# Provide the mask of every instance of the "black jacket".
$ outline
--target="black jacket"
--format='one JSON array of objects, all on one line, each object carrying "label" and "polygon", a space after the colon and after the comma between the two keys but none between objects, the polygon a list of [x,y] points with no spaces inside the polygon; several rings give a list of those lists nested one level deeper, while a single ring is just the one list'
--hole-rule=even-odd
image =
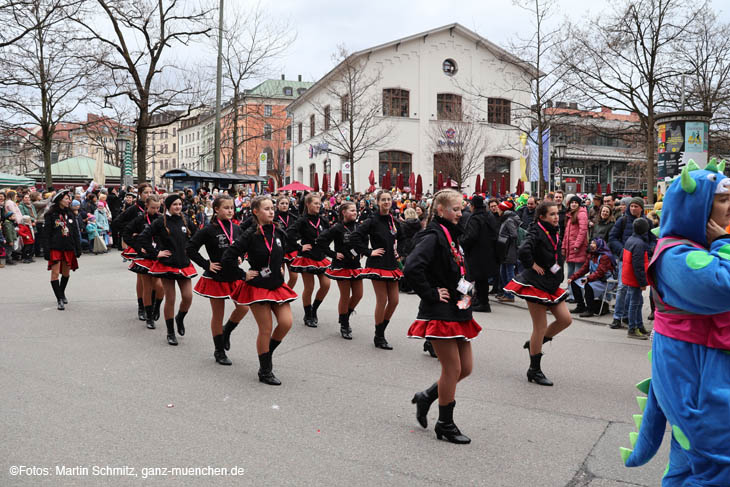
[{"label": "black jacket", "polygon": [[494,214],[484,208],[476,208],[468,222],[464,233],[460,241],[466,256],[468,280],[483,281],[498,275],[499,269],[496,253],[496,245],[500,226]]},{"label": "black jacket", "polygon": [[[260,271],[267,267],[271,270],[269,277],[257,276],[246,282],[246,285],[272,290],[276,289],[283,285],[284,281],[282,273],[282,267],[284,252],[283,244],[286,238],[286,233],[275,225],[268,224],[263,226],[263,234],[259,232],[259,228],[254,226],[245,231],[235,242],[224,251],[221,261],[222,266],[227,269],[238,268],[238,259],[247,254],[247,258],[251,270]],[[266,244],[271,245],[271,252]]]},{"label": "black jacket", "polygon": [[[190,260],[187,255],[186,250],[187,245],[192,233],[194,233],[194,226],[187,222],[182,215],[171,215],[167,215],[157,219],[137,237],[140,244],[145,250],[148,257],[153,259],[157,259],[160,263],[171,267],[180,268],[184,268],[190,265]],[[168,257],[162,258],[158,258],[158,253],[163,250],[169,250],[172,254]],[[154,241],[157,246],[152,246]]]},{"label": "black jacket", "polygon": [[[558,237],[559,227],[554,227],[545,222],[541,222],[545,229],[549,231],[552,238],[552,243],[546,234],[535,221],[528,230],[528,234],[518,250],[519,259],[525,270],[515,278],[519,283],[531,285],[539,289],[552,294],[558,290],[564,278],[563,266],[564,260],[561,249],[562,241],[558,242],[556,251],[553,245]],[[561,267],[557,273],[553,273],[549,270],[556,262],[555,256],[556,252],[558,257],[557,263]],[[545,271],[541,277],[532,267],[535,262]]]},{"label": "black jacket", "polygon": [[[403,237],[401,226],[398,220],[390,214],[386,215],[381,215],[378,213],[373,215],[358,227],[351,237],[353,243],[360,253],[367,256],[366,267],[387,270],[394,270],[398,268],[397,260],[395,255],[396,249],[396,243],[398,239]],[[372,256],[372,250],[383,248],[385,252],[382,256]],[[368,238],[370,242],[370,248],[368,248]]]},{"label": "black jacket", "polygon": [[[472,319],[471,307],[464,310],[457,308],[457,303],[460,297],[457,288],[461,275],[459,267],[454,258],[445,234],[440,226],[442,224],[448,229],[453,239],[457,239],[461,233],[460,227],[437,217],[416,237],[416,244],[413,250],[406,260],[404,273],[409,282],[421,299],[418,312],[417,319],[422,320],[467,321]],[[446,288],[449,292],[450,298],[448,303],[440,302],[437,288]]]},{"label": "black jacket", "polygon": [[[144,208],[137,202],[135,203],[122,212],[122,213],[119,217],[112,220],[112,225],[114,226],[114,230],[119,232],[123,232],[127,225],[135,218],[140,215],[143,215],[145,212]],[[130,242],[126,242],[128,246]]]},{"label": "black jacket", "polygon": [[80,230],[78,227],[77,221],[70,209],[61,209],[58,207],[54,206],[45,213],[44,229],[44,256],[46,260],[50,260],[50,250],[59,250],[64,251],[69,250],[73,251],[77,257],[81,255],[81,247],[79,235]]},{"label": "black jacket", "polygon": [[536,212],[535,208],[531,210],[525,205],[517,213],[520,218],[521,222],[520,226],[524,229],[527,230],[533,222],[535,218]]},{"label": "black jacket", "polygon": [[403,258],[407,256],[412,250],[414,245],[414,238],[416,234],[422,230],[420,219],[415,219],[408,219],[403,222],[401,222],[402,236],[398,241],[397,249],[400,257]]},{"label": "black jacket", "polygon": [[[357,223],[353,221],[346,224],[341,222],[338,223],[321,233],[314,244],[325,253],[332,261],[331,267],[334,269],[360,269],[360,255],[351,242],[351,236],[357,227]],[[337,252],[343,254],[344,259],[338,260],[336,257]],[[330,247],[331,241],[334,241],[334,252]]]},{"label": "black jacket", "polygon": [[[186,251],[189,258],[204,270],[203,276],[219,282],[233,282],[244,278],[243,271],[238,265],[223,267],[217,272],[211,272],[210,267],[211,262],[221,263],[224,252],[231,244],[226,232],[236,241],[244,232],[236,225],[229,221],[220,223],[216,218],[213,221],[194,234],[187,244]],[[209,258],[205,259],[198,250],[204,245]]]},{"label": "black jacket", "polygon": [[[295,250],[299,251],[298,256],[311,259],[316,261],[320,261],[324,259],[325,255],[322,249],[316,247],[315,242],[319,235],[329,227],[326,217],[319,215],[310,215],[308,214],[299,218],[294,224],[290,226],[286,233],[287,237],[287,249]],[[304,244],[309,244],[313,247],[308,251],[304,252],[301,249]]]},{"label": "black jacket", "polygon": [[142,247],[140,239],[138,238],[145,229],[153,223],[156,219],[160,217],[159,213],[149,216],[149,224],[147,214],[145,213],[134,218],[123,230],[122,237],[126,243],[136,251],[139,256],[146,256],[146,254],[142,252],[143,247]]}]

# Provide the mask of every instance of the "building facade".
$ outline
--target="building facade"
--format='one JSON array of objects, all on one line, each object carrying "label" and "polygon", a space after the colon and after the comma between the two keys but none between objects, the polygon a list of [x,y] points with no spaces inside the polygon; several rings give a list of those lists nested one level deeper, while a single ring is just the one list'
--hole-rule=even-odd
[{"label": "building facade", "polygon": [[[483,177],[494,167],[508,171],[510,188],[515,187],[519,174],[519,142],[521,125],[512,117],[517,107],[530,107],[530,82],[536,75],[535,69],[482,37],[458,24],[452,24],[351,54],[347,62],[360,61],[366,79],[375,80],[367,89],[367,95],[378,107],[373,118],[373,129],[385,132],[387,136],[367,150],[353,167],[355,191],[365,191],[369,185],[368,176],[373,170],[377,187],[386,172],[391,172],[391,181],[401,173],[406,181],[412,172],[423,177],[423,192],[433,192],[439,172],[445,179],[451,176],[445,145],[456,144],[463,123],[473,124],[472,130],[480,134],[487,144],[476,153],[477,166],[463,182],[464,191],[472,191],[478,174]],[[293,178],[311,186],[316,174],[320,179],[325,172],[331,177],[340,169],[346,176],[349,156],[335,155],[331,144],[334,116],[341,122],[350,118],[349,108],[355,105],[333,87],[340,82],[344,61],[289,106],[293,135],[292,160]]]},{"label": "building facade", "polygon": [[184,113],[179,111],[174,111],[153,115],[150,119],[150,123],[154,128],[149,129],[147,140],[147,154],[148,174],[156,187],[165,187],[170,190],[172,182],[160,177],[168,170],[178,168],[178,131],[180,127],[180,116]]}]

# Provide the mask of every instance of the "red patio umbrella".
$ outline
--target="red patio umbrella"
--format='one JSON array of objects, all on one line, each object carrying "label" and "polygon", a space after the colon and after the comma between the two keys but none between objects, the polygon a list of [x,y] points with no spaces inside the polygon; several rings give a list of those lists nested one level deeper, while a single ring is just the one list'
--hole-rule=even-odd
[{"label": "red patio umbrella", "polygon": [[314,182],[313,184],[314,188],[313,188],[315,192],[319,192],[320,187],[319,186],[319,180],[318,173],[315,172],[314,177]]},{"label": "red patio umbrella", "polygon": [[506,179],[504,174],[502,174],[501,179],[500,189],[500,193],[504,196],[507,192],[507,188]]},{"label": "red patio umbrella", "polygon": [[417,178],[416,185],[416,198],[420,199],[423,193],[422,182],[422,178],[420,174],[419,174]]},{"label": "red patio umbrella", "polygon": [[450,176],[448,176],[447,179],[446,188],[449,188],[449,190],[452,186],[452,181]]},{"label": "red patio umbrella", "polygon": [[610,194],[611,192],[611,187],[610,183],[607,183],[606,188],[606,194]]},{"label": "red patio umbrella", "polygon": [[340,192],[341,190],[342,179],[342,175],[341,171],[338,171],[335,176],[334,187],[335,192]]},{"label": "red patio umbrella", "polygon": [[400,173],[397,178],[396,185],[396,187],[397,189],[402,191],[404,187],[404,179],[402,173]]},{"label": "red patio umbrella", "polygon": [[475,189],[475,193],[479,193],[481,188],[481,174],[478,174],[476,180]]},{"label": "red patio umbrella", "polygon": [[387,171],[384,176],[383,181],[382,188],[386,190],[390,190],[392,186],[391,178],[391,174],[390,171]]},{"label": "red patio umbrella", "polygon": [[444,185],[443,176],[443,175],[440,171],[437,178],[437,184],[436,191],[437,191],[441,190]]},{"label": "red patio umbrella", "polygon": [[481,192],[482,193],[486,195],[488,191],[487,181],[486,178],[482,181]]},{"label": "red patio umbrella", "polygon": [[492,197],[496,197],[497,195],[497,184],[496,179],[494,179],[492,180],[491,189],[491,195]]},{"label": "red patio umbrella", "polygon": [[600,182],[598,183],[597,184],[596,194],[600,195],[601,193],[601,184]]},{"label": "red patio umbrella", "polygon": [[409,186],[411,192],[413,192],[415,188],[415,174],[412,172],[411,171],[409,178],[409,182],[408,186]]},{"label": "red patio umbrella", "polygon": [[296,181],[293,182],[279,188],[279,191],[311,191],[314,189],[310,187]]},{"label": "red patio umbrella", "polygon": [[371,170],[368,178],[370,185],[368,189],[368,192],[372,192],[375,191],[376,187],[375,186],[375,177],[374,172],[375,171]]},{"label": "red patio umbrella", "polygon": [[322,184],[322,191],[325,192],[329,190],[329,178],[327,173],[325,173],[324,175],[323,173]]},{"label": "red patio umbrella", "polygon": [[268,183],[268,190],[271,194],[272,193],[274,192],[274,182],[273,178],[270,177]]},{"label": "red patio umbrella", "polygon": [[576,188],[576,192],[579,193],[581,192],[581,184],[579,183],[577,183]]}]

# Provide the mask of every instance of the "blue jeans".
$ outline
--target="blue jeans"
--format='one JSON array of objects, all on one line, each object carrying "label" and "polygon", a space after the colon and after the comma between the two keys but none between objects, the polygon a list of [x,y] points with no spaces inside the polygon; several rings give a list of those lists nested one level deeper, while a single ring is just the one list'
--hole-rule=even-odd
[{"label": "blue jeans", "polygon": [[[565,277],[568,278],[576,272],[582,267],[583,263],[577,262],[566,262],[567,266],[567,272]],[[575,299],[571,286],[568,286],[569,296],[571,299]]]},{"label": "blue jeans", "polygon": [[[500,266],[500,275],[502,287],[506,286],[515,276],[515,264],[510,263],[510,264],[505,263]],[[514,293],[504,291],[504,296],[507,298],[514,299]]]},{"label": "blue jeans", "polygon": [[629,329],[634,329],[643,326],[642,310],[643,306],[643,300],[642,289],[638,287],[624,286],[626,290],[626,299],[628,306]]},{"label": "blue jeans", "polygon": [[622,273],[622,263],[619,259],[617,273],[618,271],[618,285],[617,287],[613,318],[621,320],[628,317],[627,307],[628,303],[627,295],[627,288],[623,285],[621,277]]}]

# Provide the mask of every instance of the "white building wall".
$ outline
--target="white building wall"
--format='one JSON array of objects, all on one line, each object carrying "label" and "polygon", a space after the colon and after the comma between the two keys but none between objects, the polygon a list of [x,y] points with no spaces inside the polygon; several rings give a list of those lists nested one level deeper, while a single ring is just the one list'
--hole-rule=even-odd
[{"label": "white building wall", "polygon": [[[530,106],[529,88],[521,68],[499,60],[488,50],[457,31],[450,34],[449,29],[427,36],[372,52],[366,68],[373,75],[380,69],[382,80],[374,90],[374,96],[381,97],[383,88],[397,88],[409,90],[409,118],[383,117],[383,123],[392,136],[379,150],[370,151],[355,167],[356,191],[367,190],[370,171],[374,170],[379,187],[379,151],[396,150],[412,153],[412,171],[422,176],[424,191],[432,190],[434,146],[431,135],[437,120],[437,93],[454,93],[462,96],[462,109],[465,113],[472,105],[479,118],[485,120],[484,127],[489,143],[487,152],[481,156],[502,156],[512,159],[511,167],[510,188],[514,190],[519,176],[519,131],[514,128],[486,124],[488,97],[510,99],[522,106]],[[309,146],[320,143],[323,119],[315,113],[317,130],[314,138],[309,139],[309,116],[315,112],[311,100],[326,96],[320,85],[303,104],[291,108],[293,132],[292,163],[294,178],[309,185],[309,165],[314,162],[321,182],[326,154],[309,158]],[[450,77],[442,72],[442,62],[449,58],[456,61],[458,69],[456,75]],[[340,117],[340,100],[329,100],[333,117]],[[341,160],[332,155],[332,175],[341,168]],[[297,124],[303,122],[303,142],[298,144]],[[467,184],[466,191],[471,192],[476,178],[475,174]],[[473,92],[477,92],[482,96],[474,97]]]}]

